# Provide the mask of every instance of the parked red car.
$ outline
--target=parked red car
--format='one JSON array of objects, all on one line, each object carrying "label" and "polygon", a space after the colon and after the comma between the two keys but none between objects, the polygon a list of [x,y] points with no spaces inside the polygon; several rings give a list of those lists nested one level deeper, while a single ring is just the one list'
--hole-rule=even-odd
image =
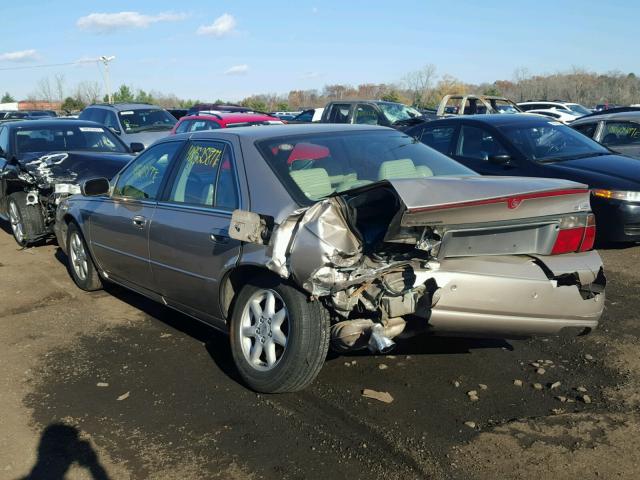
[{"label": "parked red car", "polygon": [[175,125],[170,134],[172,135],[180,133],[192,132],[225,128],[248,126],[284,124],[281,120],[276,117],[260,113],[230,113],[202,112],[198,115],[194,115],[182,117]]}]

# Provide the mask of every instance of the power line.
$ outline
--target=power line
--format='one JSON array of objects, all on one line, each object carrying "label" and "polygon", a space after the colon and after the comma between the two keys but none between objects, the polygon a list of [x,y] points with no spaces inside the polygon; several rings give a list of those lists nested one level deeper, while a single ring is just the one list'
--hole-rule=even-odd
[{"label": "power line", "polygon": [[5,67],[0,67],[0,71],[13,70],[33,69],[38,68],[44,68],[64,66],[68,66],[81,64],[98,62],[101,59],[98,58],[94,59],[79,60],[74,62],[61,63],[55,64],[30,65],[19,66]]}]

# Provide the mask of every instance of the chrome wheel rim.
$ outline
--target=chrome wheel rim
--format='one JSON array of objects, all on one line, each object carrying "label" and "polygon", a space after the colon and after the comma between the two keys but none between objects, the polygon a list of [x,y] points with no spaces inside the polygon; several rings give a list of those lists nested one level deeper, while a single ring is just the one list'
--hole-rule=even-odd
[{"label": "chrome wheel rim", "polygon": [[14,236],[19,243],[22,243],[24,240],[24,231],[22,223],[20,219],[19,211],[17,206],[15,202],[11,201],[9,205],[9,215],[12,231]]},{"label": "chrome wheel rim", "polygon": [[84,246],[84,243],[77,232],[73,232],[70,239],[70,258],[72,267],[76,275],[80,280],[84,281],[87,277],[88,270],[87,257]]},{"label": "chrome wheel rim", "polygon": [[240,336],[243,355],[252,368],[262,371],[268,371],[277,366],[284,354],[287,346],[289,329],[288,312],[285,303],[277,292],[269,289],[261,289],[253,294],[245,306],[242,315],[240,325]]}]

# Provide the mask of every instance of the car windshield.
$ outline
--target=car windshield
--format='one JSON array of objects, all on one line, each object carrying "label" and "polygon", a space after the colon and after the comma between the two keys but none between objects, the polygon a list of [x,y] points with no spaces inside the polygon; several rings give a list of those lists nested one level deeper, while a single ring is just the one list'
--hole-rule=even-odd
[{"label": "car windshield", "polygon": [[333,194],[387,179],[408,178],[421,178],[437,176],[459,176],[476,175],[473,171],[401,132],[381,130],[351,132],[347,131],[274,138],[258,142],[257,146],[262,155],[295,199],[302,204],[308,204]]},{"label": "car windshield", "polygon": [[171,130],[177,121],[170,113],[162,109],[138,109],[119,112],[120,121],[126,133],[135,133],[143,131],[158,130]]},{"label": "car windshield", "polygon": [[384,103],[378,103],[378,105],[388,120],[392,123],[408,120],[414,118],[418,118],[422,116],[420,112],[416,109],[399,103],[386,102]]},{"label": "car windshield", "polygon": [[585,157],[609,154],[609,150],[580,133],[555,121],[550,121],[524,127],[516,125],[505,125],[498,128],[513,144],[528,159],[542,163],[561,161]]},{"label": "car windshield", "polygon": [[42,153],[81,150],[101,152],[111,152],[126,153],[127,149],[108,129],[96,126],[72,126],[63,124],[55,127],[19,128],[16,132],[16,149],[19,154],[34,152]]},{"label": "car windshield", "polygon": [[567,104],[566,106],[573,112],[580,116],[591,114],[592,112],[583,106],[579,104]]}]

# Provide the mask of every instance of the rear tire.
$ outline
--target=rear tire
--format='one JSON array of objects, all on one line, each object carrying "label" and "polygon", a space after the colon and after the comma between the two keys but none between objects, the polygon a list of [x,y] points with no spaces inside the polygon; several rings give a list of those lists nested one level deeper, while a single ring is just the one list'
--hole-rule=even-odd
[{"label": "rear tire", "polygon": [[68,225],[67,240],[67,267],[70,275],[77,286],[81,289],[87,291],[94,291],[102,288],[102,282],[96,268],[85,242],[84,238],[78,226],[73,221]]},{"label": "rear tire", "polygon": [[281,393],[302,390],[314,380],[322,367],[328,351],[330,335],[330,324],[329,313],[319,301],[309,301],[307,295],[273,276],[264,275],[254,279],[240,290],[232,313],[230,337],[233,359],[240,374],[249,387],[257,391],[267,393]]},{"label": "rear tire", "polygon": [[30,245],[43,236],[45,232],[44,219],[40,205],[27,205],[27,194],[24,192],[14,192],[9,196],[8,209],[8,214],[11,226],[13,236],[18,245],[25,247]]}]

